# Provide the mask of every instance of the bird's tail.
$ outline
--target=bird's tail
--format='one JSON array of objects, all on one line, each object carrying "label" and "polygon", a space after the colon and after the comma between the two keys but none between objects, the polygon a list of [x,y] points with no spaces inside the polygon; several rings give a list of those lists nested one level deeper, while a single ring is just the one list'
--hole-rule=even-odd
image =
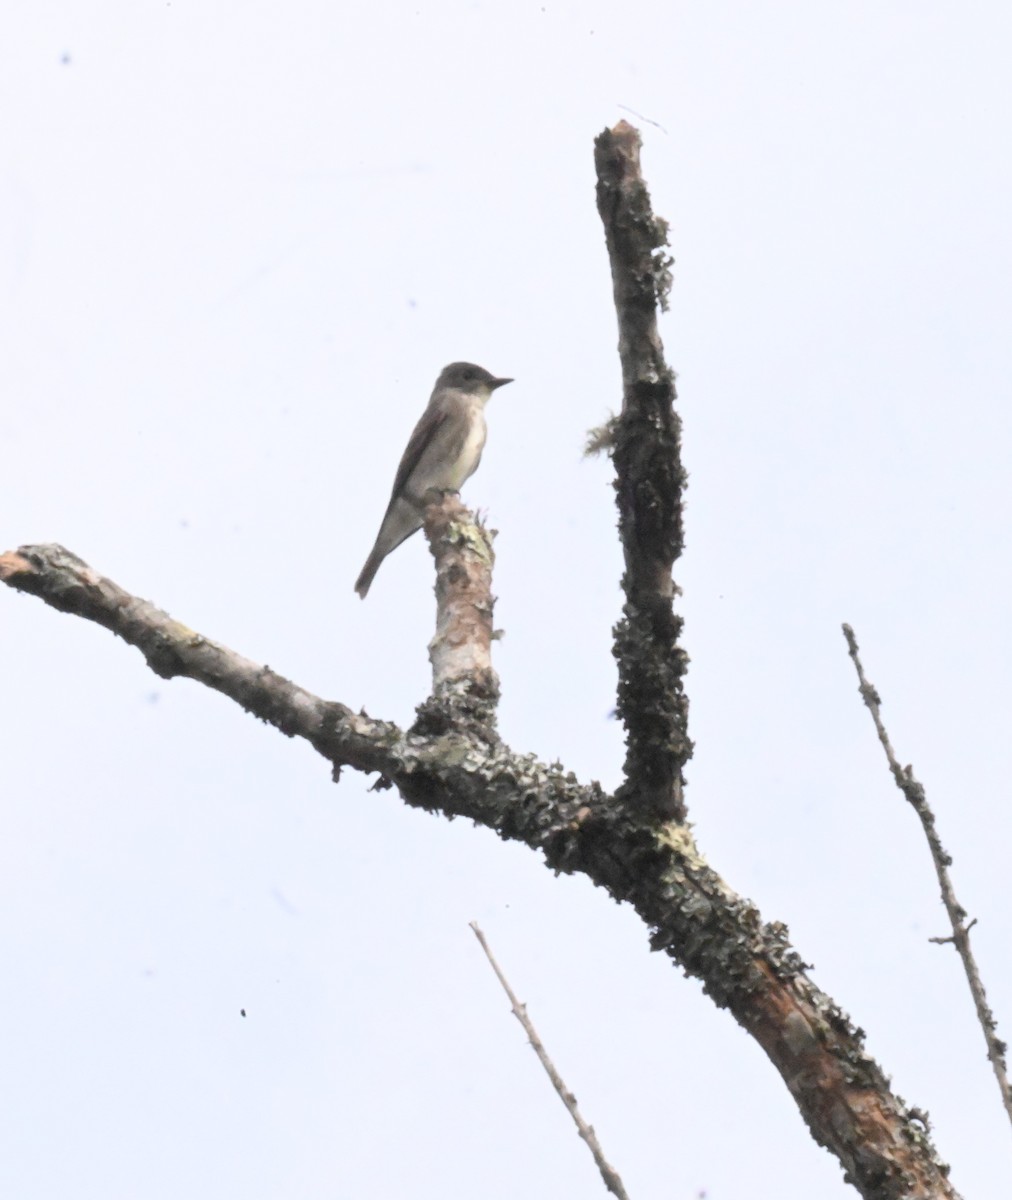
[{"label": "bird's tail", "polygon": [[386,550],[376,546],[370,554],[354,586],[354,590],[362,599],[366,597],[372,582],[383,560],[386,556]]},{"label": "bird's tail", "polygon": [[390,502],[374,546],[355,584],[355,590],[361,598],[365,598],[373,579],[385,557],[422,526],[422,507],[403,496],[395,496]]}]

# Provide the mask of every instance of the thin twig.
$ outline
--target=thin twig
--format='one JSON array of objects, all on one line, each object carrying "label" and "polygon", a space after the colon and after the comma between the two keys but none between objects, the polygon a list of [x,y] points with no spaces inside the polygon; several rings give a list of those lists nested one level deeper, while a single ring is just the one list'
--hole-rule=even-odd
[{"label": "thin twig", "polygon": [[579,1135],[586,1143],[592,1154],[606,1187],[620,1200],[628,1200],[628,1195],[618,1174],[605,1158],[593,1128],[585,1122],[578,1110],[576,1099],[566,1086],[547,1053],[526,1011],[526,1006],[519,1001],[489,948],[487,941],[476,921],[469,923],[501,985],[509,998],[513,1013],[524,1028],[532,1046],[554,1087],[576,1124]]},{"label": "thin twig", "polygon": [[667,135],[669,131],[660,123],[649,118],[635,110],[623,104],[618,104],[617,107],[629,113],[638,119],[659,129]]},{"label": "thin twig", "polygon": [[847,623],[842,628],[859,680],[859,691],[872,716],[880,742],[884,750],[895,782],[917,814],[928,842],[940,887],[942,897],[953,931],[950,937],[928,939],[935,944],[953,943],[962,960],[980,1025],[984,1033],[988,1054],[998,1083],[1006,1113],[1012,1122],[1012,1101],[1005,1057],[1006,1045],[996,1034],[997,1023],[987,1002],[985,990],[970,946],[969,933],[976,919],[966,924],[967,913],[956,899],[948,869],[952,863],[951,857],[945,850],[937,833],[934,815],[927,802],[923,785],[915,779],[911,765],[900,767],[881,717],[881,697],[865,676],[853,630]]}]

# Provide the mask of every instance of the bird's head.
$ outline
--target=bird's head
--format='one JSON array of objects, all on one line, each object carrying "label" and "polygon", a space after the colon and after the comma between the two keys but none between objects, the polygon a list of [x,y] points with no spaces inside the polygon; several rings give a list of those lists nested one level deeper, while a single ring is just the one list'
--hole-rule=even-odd
[{"label": "bird's head", "polygon": [[466,362],[455,362],[445,367],[438,378],[436,385],[436,389],[449,388],[482,397],[487,400],[493,391],[506,384],[512,382],[512,378],[496,377],[482,367]]}]

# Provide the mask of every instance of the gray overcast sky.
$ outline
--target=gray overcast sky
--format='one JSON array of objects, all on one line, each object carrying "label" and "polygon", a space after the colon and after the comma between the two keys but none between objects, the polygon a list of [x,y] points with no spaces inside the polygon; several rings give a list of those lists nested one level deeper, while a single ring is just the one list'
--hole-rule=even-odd
[{"label": "gray overcast sky", "polygon": [[[1000,3],[391,3],[36,0],[6,10],[0,45],[0,549],[54,539],[188,624],[330,697],[404,723],[427,690],[432,570],[420,537],[388,559],[364,605],[351,588],[375,533],[402,446],[442,364],[466,357],[517,381],[492,401],[485,461],[463,493],[496,526],[503,736],[612,788],[622,763],[609,632],[621,604],[609,463],[580,460],[585,431],[620,402],[615,320],[594,191],[592,139],[603,126],[643,113],[645,174],[678,260],[664,341],[678,374],[689,472],[688,553],[680,566],[695,741],[688,798],[700,845],[733,886],[785,923],[817,980],[858,1022],[900,1094],[931,1112],[938,1146],[968,1199],[1008,1196],[1009,1136],[954,954],[926,940],[946,931],[928,858],[859,703],[839,624],[854,623],[899,754],[929,787],[1003,1034],[1012,1032],[1008,777],[1012,262],[1012,10]],[[478,918],[634,1198],[793,1200],[852,1196],[756,1045],[647,945],[643,927],[582,880],[553,878],[529,851],[463,824],[425,817],[349,772],[335,789],[322,762],[191,682],[162,683],[109,634],[6,591],[0,598],[0,725],[4,764],[0,850],[0,1193],[17,1200],[597,1196],[604,1190],[466,927]]]}]

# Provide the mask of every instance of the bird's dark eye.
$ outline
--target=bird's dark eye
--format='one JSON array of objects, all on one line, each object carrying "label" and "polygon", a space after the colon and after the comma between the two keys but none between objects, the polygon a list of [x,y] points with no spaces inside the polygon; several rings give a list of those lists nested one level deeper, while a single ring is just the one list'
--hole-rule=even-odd
[{"label": "bird's dark eye", "polygon": [[468,381],[473,380],[475,377],[474,372],[470,370],[466,370],[463,374],[464,379]]}]

